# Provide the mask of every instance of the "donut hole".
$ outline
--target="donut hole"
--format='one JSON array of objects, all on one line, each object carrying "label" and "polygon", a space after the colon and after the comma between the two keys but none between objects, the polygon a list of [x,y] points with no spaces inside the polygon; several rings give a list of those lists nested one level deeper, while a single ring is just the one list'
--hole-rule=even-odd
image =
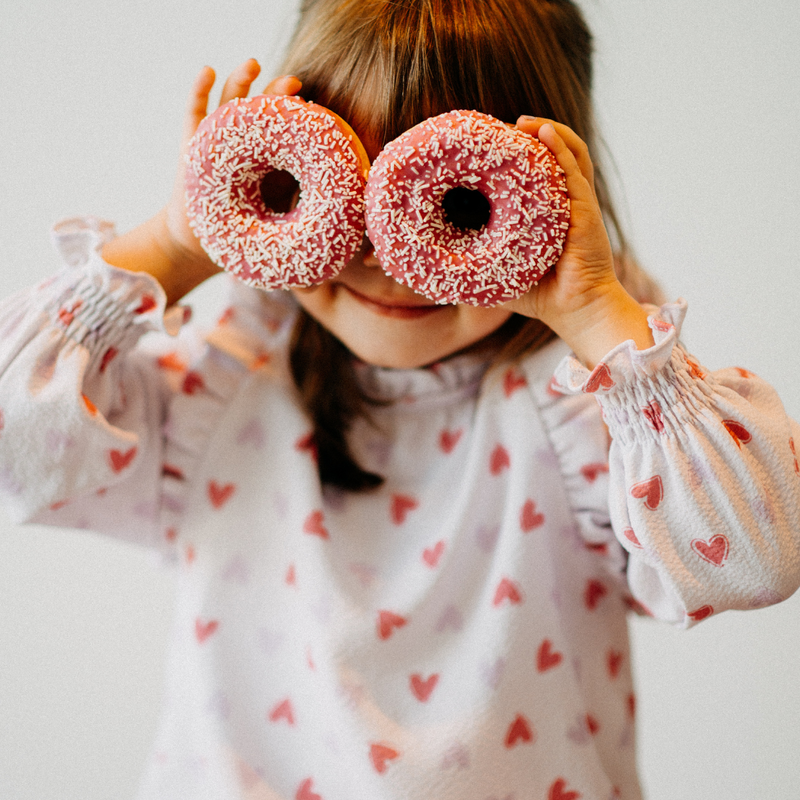
[{"label": "donut hole", "polygon": [[271,170],[262,179],[260,183],[260,196],[267,210],[276,213],[287,213],[296,207],[300,198],[300,185],[292,174],[284,170]]},{"label": "donut hole", "polygon": [[463,186],[454,188],[446,192],[442,201],[445,219],[457,228],[473,230],[479,230],[488,223],[491,216],[491,205],[488,199],[478,190],[472,189]]}]

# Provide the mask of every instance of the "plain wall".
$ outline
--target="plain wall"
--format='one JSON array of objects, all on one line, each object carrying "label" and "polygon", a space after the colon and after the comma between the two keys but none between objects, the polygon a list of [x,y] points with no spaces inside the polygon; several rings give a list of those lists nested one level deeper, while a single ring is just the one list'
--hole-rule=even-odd
[{"label": "plain wall", "polygon": [[[669,297],[685,296],[691,304],[683,339],[708,367],[736,364],[760,373],[778,388],[791,415],[800,419],[800,259],[797,248],[800,225],[800,7],[795,0],[651,0],[582,0],[597,37],[597,102],[602,129],[615,160],[625,222],[641,260],[661,279]],[[184,98],[199,67],[208,62],[222,75],[251,55],[265,66],[263,87],[291,27],[294,7],[290,0],[257,3],[252,0],[102,3],[1,0],[0,44],[0,297],[43,278],[58,266],[47,239],[51,222],[87,212],[115,220],[123,231],[148,217],[164,203],[173,181]],[[171,574],[147,553],[86,533],[11,526],[0,512],[0,799],[5,800],[122,800],[132,797],[157,719],[173,585]],[[640,727],[640,772],[649,800],[744,800],[800,797],[800,599],[796,596],[778,607],[712,618],[687,633],[643,619],[632,622]],[[212,281],[193,300],[205,319],[213,317],[215,287]]]}]

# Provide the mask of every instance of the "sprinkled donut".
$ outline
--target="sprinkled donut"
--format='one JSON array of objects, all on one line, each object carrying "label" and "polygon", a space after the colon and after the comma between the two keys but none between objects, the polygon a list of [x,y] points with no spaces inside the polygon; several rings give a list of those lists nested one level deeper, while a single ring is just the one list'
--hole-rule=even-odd
[{"label": "sprinkled donut", "polygon": [[[350,261],[364,239],[364,190],[369,161],[357,137],[341,119],[323,107],[291,96],[262,95],[251,98],[239,98],[223,105],[202,121],[187,149],[186,194],[188,221],[206,252],[216,264],[251,285],[266,289],[305,287],[334,276]],[[281,214],[267,207],[262,198],[262,181],[271,171],[289,172],[299,184],[300,196],[296,208]]]},{"label": "sprinkled donut", "polygon": [[492,306],[523,296],[555,263],[562,252],[569,224],[569,205],[564,174],[549,149],[533,137],[486,114],[472,111],[453,111],[425,120],[387,145],[372,165],[366,190],[366,229],[383,269],[403,284],[439,303],[465,303],[477,306]]}]

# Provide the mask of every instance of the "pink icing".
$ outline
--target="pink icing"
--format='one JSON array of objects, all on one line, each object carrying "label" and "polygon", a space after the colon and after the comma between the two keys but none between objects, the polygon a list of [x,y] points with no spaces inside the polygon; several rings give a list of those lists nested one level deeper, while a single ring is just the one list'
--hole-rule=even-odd
[{"label": "pink icing", "polygon": [[[528,291],[559,259],[569,225],[569,203],[564,175],[551,152],[535,138],[485,114],[471,111],[452,111],[424,121],[388,144],[372,165],[366,191],[366,222],[368,235],[384,270],[414,290],[440,303],[466,303],[477,306],[491,306],[517,298]],[[491,203],[491,219],[478,230],[456,227],[446,219],[443,208],[444,195],[451,189],[461,186],[480,191]]]},{"label": "pink icing", "polygon": [[[187,213],[193,230],[213,262],[249,284],[266,289],[310,286],[334,276],[349,262],[362,242],[364,231],[364,168],[349,133],[342,129],[334,115],[321,107],[293,97],[260,95],[249,99],[240,98],[225,104],[202,121],[188,147],[186,178]],[[298,205],[289,213],[276,213],[266,208],[260,194],[261,180],[272,170],[286,170],[298,181],[301,193]]]}]

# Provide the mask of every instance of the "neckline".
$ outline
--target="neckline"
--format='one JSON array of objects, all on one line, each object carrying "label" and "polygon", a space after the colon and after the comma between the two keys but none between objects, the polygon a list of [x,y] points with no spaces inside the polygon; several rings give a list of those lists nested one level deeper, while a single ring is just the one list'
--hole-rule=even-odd
[{"label": "neckline", "polygon": [[494,352],[484,352],[477,353],[466,353],[454,356],[425,367],[409,369],[397,369],[375,366],[356,360],[354,364],[356,378],[366,395],[380,403],[422,405],[438,404],[477,395],[484,376],[491,365]]}]

